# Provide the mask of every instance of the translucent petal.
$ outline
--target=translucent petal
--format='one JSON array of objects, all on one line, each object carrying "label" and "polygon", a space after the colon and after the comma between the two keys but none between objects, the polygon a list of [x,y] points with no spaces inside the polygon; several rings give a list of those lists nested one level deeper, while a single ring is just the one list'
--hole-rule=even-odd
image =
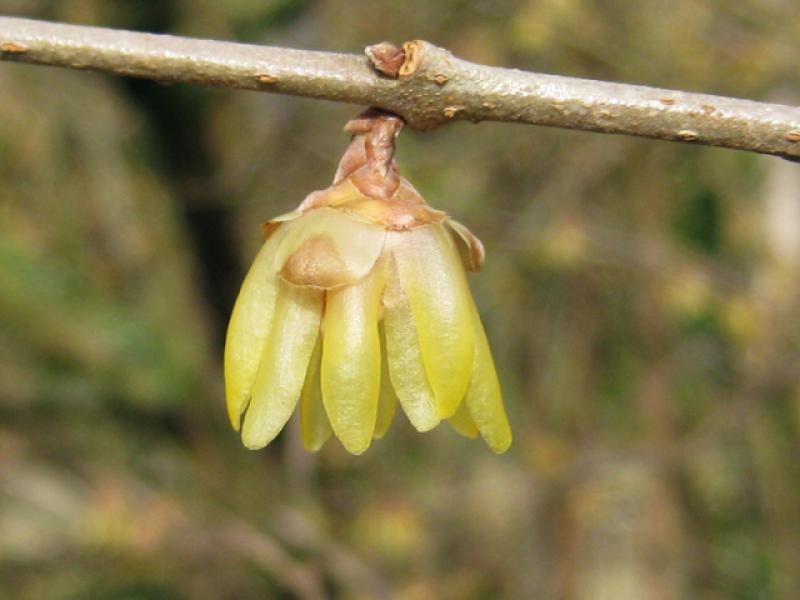
[{"label": "translucent petal", "polygon": [[397,397],[390,380],[386,348],[386,340],[384,323],[382,320],[379,324],[379,332],[381,343],[381,379],[380,392],[374,438],[379,439],[385,435],[389,428],[393,420],[396,411]]},{"label": "translucent petal", "polygon": [[231,316],[225,344],[224,369],[227,405],[229,417],[234,429],[239,430],[241,416],[248,404],[268,333],[272,322],[278,280],[274,264],[274,253],[285,231],[279,228],[262,246],[242,285]]},{"label": "translucent petal", "polygon": [[466,403],[462,402],[458,409],[448,421],[457,432],[462,435],[469,438],[475,438],[478,434],[478,429],[472,418],[466,405]]},{"label": "translucent petal", "polygon": [[410,302],[416,323],[425,370],[436,398],[440,417],[445,418],[452,416],[461,402],[469,384],[473,363],[475,343],[470,313],[471,297],[461,261],[451,237],[439,223],[403,232],[388,232],[387,242],[397,263],[401,285]]},{"label": "translucent petal", "polygon": [[271,236],[274,231],[284,223],[294,220],[305,214],[298,209],[275,217],[261,224],[262,235],[265,241]]},{"label": "translucent petal", "polygon": [[262,448],[279,433],[293,412],[301,393],[310,359],[318,337],[324,293],[317,289],[298,287],[279,280],[273,320],[274,325],[269,333],[253,387],[252,398],[244,419],[242,438],[245,445],[252,449]]},{"label": "translucent petal", "polygon": [[356,284],[328,291],[326,298],[321,373],[321,381],[323,402],[335,434],[350,453],[359,454],[366,450],[371,442],[375,428],[380,387],[380,340],[378,330],[378,318],[384,279],[383,263],[378,263],[372,273]]},{"label": "translucent petal", "polygon": [[475,272],[479,271],[482,267],[485,257],[485,251],[482,243],[466,226],[452,219],[445,220],[445,226],[451,231],[465,269]]},{"label": "translucent petal", "polygon": [[348,178],[320,192],[316,192],[319,196],[318,202],[309,202],[310,205],[320,202],[324,202],[324,206],[336,207],[366,199],[364,195],[353,183],[349,178]]},{"label": "translucent petal", "polygon": [[356,219],[336,209],[325,207],[312,210],[287,224],[287,231],[276,252],[275,265],[282,277],[295,285],[332,289],[354,283],[368,274],[375,264],[384,244],[385,231],[382,226]]},{"label": "translucent petal", "polygon": [[512,442],[512,434],[502,401],[502,394],[488,342],[476,308],[472,305],[472,320],[476,338],[474,365],[471,381],[464,401],[481,435],[489,447],[496,453],[502,453],[506,451]]},{"label": "translucent petal", "polygon": [[318,340],[310,360],[305,382],[301,396],[300,421],[301,435],[304,447],[310,451],[318,451],[331,435],[331,427],[323,405],[320,380],[321,340]]},{"label": "translucent petal", "polygon": [[417,324],[409,301],[400,284],[396,266],[393,260],[389,263],[383,300],[384,306],[384,323],[388,368],[391,382],[403,409],[412,425],[419,431],[426,431],[435,427],[440,421],[439,412],[433,391],[429,384],[423,363],[417,331]]}]

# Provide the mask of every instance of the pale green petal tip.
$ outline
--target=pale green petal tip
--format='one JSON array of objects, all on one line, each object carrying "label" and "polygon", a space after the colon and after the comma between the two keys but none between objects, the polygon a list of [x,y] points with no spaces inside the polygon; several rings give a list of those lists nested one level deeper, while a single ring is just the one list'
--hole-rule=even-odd
[{"label": "pale green petal tip", "polygon": [[240,431],[241,425],[241,415],[236,408],[229,403],[228,406],[228,413],[229,421],[232,427],[236,432]]},{"label": "pale green petal tip", "polygon": [[406,390],[402,391],[398,390],[398,401],[403,411],[409,422],[415,430],[422,433],[430,431],[437,427],[440,423],[441,419],[438,414],[434,398],[423,393],[419,394],[413,394],[406,396]]},{"label": "pale green petal tip", "polygon": [[249,425],[246,418],[242,430],[241,438],[244,446],[251,450],[259,450],[264,448],[275,436],[270,437],[262,428],[254,425]]},{"label": "pale green petal tip", "polygon": [[513,436],[507,421],[505,423],[505,430],[497,432],[496,435],[489,437],[484,437],[484,440],[488,447],[496,454],[502,454],[506,452],[511,445]]},{"label": "pale green petal tip", "polygon": [[339,436],[339,440],[343,446],[350,454],[355,455],[360,455],[364,453],[369,447],[371,443],[371,438],[365,442],[362,440],[348,440],[347,442]]},{"label": "pale green petal tip", "polygon": [[[322,448],[331,436],[331,429],[329,424],[323,431],[318,429],[312,433],[307,430],[302,431],[301,439],[304,448],[310,452],[317,452]],[[327,417],[323,415],[323,418],[327,419]]]},{"label": "pale green petal tip", "polygon": [[418,413],[413,421],[411,416],[407,415],[411,424],[417,432],[424,433],[430,431],[437,427],[442,420],[432,413],[425,418],[421,418]]},{"label": "pale green petal tip", "polygon": [[242,440],[244,447],[249,450],[254,451],[260,450],[264,448],[267,444],[268,443],[260,444],[253,444],[246,442],[243,436]]},{"label": "pale green petal tip", "polygon": [[[352,454],[359,455],[366,451],[369,447],[374,436],[374,417],[371,423],[365,422],[356,424],[339,422],[331,416],[330,411],[332,407],[326,406],[333,431],[333,433],[347,451]],[[366,402],[363,408],[365,412],[370,410],[370,403]],[[372,407],[374,411],[374,402]]]},{"label": "pale green petal tip", "polygon": [[[379,411],[375,429],[373,435],[373,439],[379,440],[384,438],[388,432],[394,419],[396,407],[396,400],[394,400],[394,404],[390,407],[384,408],[379,404]],[[390,410],[391,412],[387,414],[382,413],[385,410]]]},{"label": "pale green petal tip", "polygon": [[303,446],[306,451],[314,453],[318,452],[326,443],[327,439],[323,440],[321,439],[312,441],[308,441],[304,439],[303,442]]},{"label": "pale green petal tip", "polygon": [[374,441],[375,440],[380,440],[384,438],[388,432],[388,426],[386,429],[381,431],[377,430],[375,432],[373,436]]},{"label": "pale green petal tip", "polygon": [[498,393],[491,404],[492,407],[488,414],[484,415],[483,422],[477,423],[481,436],[492,451],[497,454],[502,454],[509,448],[512,442],[512,431],[503,404],[502,398],[499,393],[499,388]]},{"label": "pale green petal tip", "polygon": [[382,395],[379,400],[375,429],[374,428],[373,439],[382,439],[388,433],[395,416],[397,401],[395,396],[385,397]]},{"label": "pale green petal tip", "polygon": [[[233,429],[238,432],[241,427],[241,417],[245,407],[246,407],[246,403],[241,402],[231,390],[226,388],[225,395],[226,403],[226,413]],[[230,377],[228,372],[230,367],[226,364],[225,372],[226,384]],[[226,385],[227,388],[231,386]]]}]

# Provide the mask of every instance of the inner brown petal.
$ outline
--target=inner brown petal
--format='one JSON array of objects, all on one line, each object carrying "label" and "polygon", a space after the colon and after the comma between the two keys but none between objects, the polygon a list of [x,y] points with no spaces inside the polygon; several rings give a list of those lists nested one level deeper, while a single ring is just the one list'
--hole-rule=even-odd
[{"label": "inner brown petal", "polygon": [[311,238],[302,243],[296,251],[287,259],[280,272],[281,276],[290,283],[300,286],[311,286],[324,289],[329,289],[355,282],[353,276],[340,256],[332,240],[327,235],[320,235]]}]

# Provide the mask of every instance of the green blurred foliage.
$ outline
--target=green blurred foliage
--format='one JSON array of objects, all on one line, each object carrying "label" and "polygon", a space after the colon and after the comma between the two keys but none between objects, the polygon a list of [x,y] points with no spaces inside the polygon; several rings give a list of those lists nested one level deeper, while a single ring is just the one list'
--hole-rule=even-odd
[{"label": "green blurred foliage", "polygon": [[[778,599],[800,597],[800,323],[798,319],[800,247],[800,175],[795,165],[733,151],[505,124],[459,124],[431,133],[404,132],[399,143],[400,166],[431,203],[469,225],[488,247],[487,266],[471,280],[501,374],[516,440],[508,454],[498,457],[444,427],[419,436],[399,416],[388,436],[359,458],[330,443],[316,456],[302,452],[295,422],[274,445],[256,454],[243,449],[224,416],[220,368],[221,336],[240,281],[260,242],[258,224],[328,184],[346,140],[340,129],[357,107],[293,98],[125,80],[4,63],[0,68],[0,597],[27,599],[338,598]],[[0,13],[283,46],[355,52],[379,40],[429,39],[470,60],[525,69],[796,103],[800,15],[793,0],[526,0],[425,2],[276,0],[126,2],[122,0],[0,0]]]}]

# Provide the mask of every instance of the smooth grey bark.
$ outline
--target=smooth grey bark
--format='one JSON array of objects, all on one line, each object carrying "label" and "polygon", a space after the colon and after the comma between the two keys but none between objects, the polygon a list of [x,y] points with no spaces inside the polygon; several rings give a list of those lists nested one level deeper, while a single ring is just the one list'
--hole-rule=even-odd
[{"label": "smooth grey bark", "polygon": [[366,56],[290,49],[95,28],[0,16],[0,59],[89,70],[170,82],[183,82],[296,95],[377,107],[400,115],[410,127],[428,130],[456,120],[513,122],[628,135],[746,150],[800,161],[800,108],[739,99],[528,72],[479,65],[456,58],[446,50],[421,41],[405,43],[405,61],[397,79],[379,73]]}]

